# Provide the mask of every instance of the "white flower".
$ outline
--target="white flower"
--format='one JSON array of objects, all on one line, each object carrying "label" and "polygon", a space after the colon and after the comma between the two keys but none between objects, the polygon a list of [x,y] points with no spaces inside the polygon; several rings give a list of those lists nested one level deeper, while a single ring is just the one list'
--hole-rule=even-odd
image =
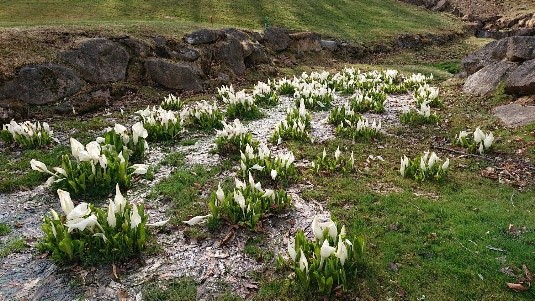
[{"label": "white flower", "polygon": [[290,256],[294,262],[295,262],[297,255],[297,253],[296,252],[293,244],[291,244],[291,241],[288,241],[288,244],[287,249]]},{"label": "white flower", "polygon": [[127,128],[122,125],[117,123],[116,125],[115,123],[114,129],[115,133],[119,134],[120,135],[126,132]]},{"label": "white flower", "polygon": [[485,135],[478,126],[474,132],[474,140],[476,144],[479,143],[485,139]]},{"label": "white flower", "polygon": [[116,193],[114,198],[115,208],[114,206],[115,212],[118,212],[122,214],[124,210],[126,205],[126,201],[122,194],[121,193],[119,186],[119,184],[116,184]]},{"label": "white flower", "polygon": [[202,222],[207,219],[207,218],[211,216],[211,214],[207,214],[209,215],[201,216],[196,216],[187,221],[183,221],[183,223],[185,223],[191,226],[198,224]]},{"label": "white flower", "polygon": [[442,170],[447,170],[449,166],[450,162],[449,158],[445,159],[447,160],[442,164]]},{"label": "white flower", "polygon": [[461,143],[462,143],[463,139],[465,139],[469,134],[469,132],[463,130],[463,131],[460,132],[458,136],[458,142]]},{"label": "white flower", "polygon": [[492,133],[490,133],[486,135],[483,142],[485,149],[489,149],[491,146],[494,140],[494,137]]},{"label": "white flower", "polygon": [[265,167],[261,166],[257,164],[255,164],[250,168],[254,170],[262,171]]},{"label": "white flower", "polygon": [[142,222],[141,216],[139,214],[136,204],[133,204],[132,206],[132,210],[130,218],[130,223],[131,229],[136,229],[138,225]]},{"label": "white flower", "polygon": [[67,215],[74,209],[74,205],[70,197],[70,196],[69,192],[58,189],[57,192],[60,199],[61,209],[62,207],[62,209],[66,216]]},{"label": "white flower", "polygon": [[327,154],[325,148],[326,147],[324,147],[322,155],[322,160],[324,160]]},{"label": "white flower", "polygon": [[245,212],[246,206],[245,202],[246,202],[244,197],[241,191],[236,192],[235,190],[234,193],[234,199],[238,204],[242,210],[242,212],[245,218]]},{"label": "white flower", "polygon": [[32,170],[39,171],[39,172],[48,173],[53,175],[47,168],[47,166],[43,163],[37,160],[33,159],[30,162],[30,163]]},{"label": "white flower", "polygon": [[262,194],[262,198],[269,198],[267,197],[274,199],[275,197],[274,190],[270,189],[266,189],[263,195]]},{"label": "white flower", "polygon": [[100,144],[104,144],[105,142],[105,138],[101,137],[97,137],[95,140],[96,142]]},{"label": "white flower", "polygon": [[67,220],[75,220],[80,219],[90,214],[91,213],[91,209],[89,207],[87,203],[83,202],[74,207],[67,215],[66,213]]},{"label": "white flower", "polygon": [[239,178],[235,178],[235,187],[238,189],[244,189],[246,186],[246,184],[238,179]]},{"label": "white flower", "polygon": [[104,154],[99,157],[99,163],[102,168],[105,169],[107,166],[108,160],[107,162],[107,158]]},{"label": "white flower", "polygon": [[308,275],[308,262],[304,253],[301,248],[300,250],[300,261],[299,263],[301,272],[306,272]]},{"label": "white flower", "polygon": [[313,218],[312,225],[312,230],[316,240],[320,241],[323,240],[323,230],[320,226],[318,219],[318,215]]},{"label": "white flower", "polygon": [[67,173],[66,172],[63,168],[59,167],[53,167],[53,170],[62,175],[66,177],[67,177]]},{"label": "white flower", "polygon": [[435,163],[435,162],[439,160],[438,156],[434,153],[436,152],[432,152],[429,158],[428,163],[428,168],[432,168],[432,167]]},{"label": "white flower", "polygon": [[342,265],[343,266],[348,256],[348,253],[347,248],[344,242],[342,240],[340,235],[338,242],[338,244],[337,249],[335,255],[338,259],[339,257],[340,262]]},{"label": "white flower", "polygon": [[68,233],[72,232],[72,230],[77,229],[81,231],[83,231],[87,228],[91,229],[94,225],[98,225],[100,227],[98,223],[97,218],[94,214],[91,214],[91,215],[85,218],[79,218],[71,220],[67,220],[69,221],[64,225],[68,227]]},{"label": "white flower", "polygon": [[217,199],[221,202],[224,200],[225,196],[225,194],[221,187],[220,182],[218,185],[218,190],[217,188],[216,195]]},{"label": "white flower", "polygon": [[320,265],[321,266],[325,259],[332,255],[336,250],[336,248],[332,247],[329,245],[329,241],[326,239],[325,241],[324,239],[322,246],[320,250],[320,254],[321,258]]},{"label": "white flower", "polygon": [[142,122],[136,122],[132,127],[132,132],[134,145],[135,144],[139,143],[138,142],[139,137],[144,138],[144,139],[147,138],[148,134],[147,130],[144,127]]},{"label": "white flower", "polygon": [[146,174],[149,166],[146,164],[134,164],[130,167],[133,168],[134,168],[133,174],[139,174],[141,175]]},{"label": "white flower", "polygon": [[405,156],[401,158],[400,168],[400,172],[403,177],[405,176],[405,169],[408,167],[409,163],[409,159],[404,155]]},{"label": "white flower", "polygon": [[58,214],[55,210],[51,209],[50,208],[50,213],[52,217],[53,220],[58,220],[60,219]]},{"label": "white flower", "polygon": [[339,148],[340,147],[337,147],[337,151],[336,149],[334,156],[335,154],[335,159],[338,160],[341,154],[341,152]]},{"label": "white flower", "polygon": [[79,160],[79,155],[80,151],[84,151],[85,149],[83,145],[77,140],[73,138],[70,138],[71,150],[72,154],[75,159]]},{"label": "white flower", "polygon": [[274,169],[272,169],[270,173],[272,179],[275,180],[277,176],[277,171]]},{"label": "white flower", "polygon": [[109,202],[107,216],[107,222],[110,227],[115,228],[116,224],[116,218],[115,214],[117,211],[115,207],[115,203],[110,200]]}]

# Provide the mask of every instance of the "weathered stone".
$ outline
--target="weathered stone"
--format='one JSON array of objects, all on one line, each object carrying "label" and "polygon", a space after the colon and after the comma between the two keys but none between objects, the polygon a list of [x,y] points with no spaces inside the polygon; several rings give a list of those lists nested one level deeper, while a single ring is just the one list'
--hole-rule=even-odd
[{"label": "weathered stone", "polygon": [[223,30],[227,36],[227,37],[231,37],[234,38],[239,41],[242,49],[243,57],[247,57],[252,54],[253,50],[253,42],[250,36],[245,32],[238,30],[234,28],[229,28]]},{"label": "weathered stone", "polygon": [[338,46],[338,42],[331,40],[322,40],[321,39],[320,44],[323,49],[327,49],[331,51],[333,51],[337,50]]},{"label": "weathered stone", "polygon": [[216,42],[216,41],[224,36],[223,32],[219,30],[206,29],[203,29],[196,31],[189,34],[184,37],[186,38],[184,38],[186,42],[192,45],[204,44],[208,44]]},{"label": "weathered stone", "polygon": [[215,51],[215,59],[219,61],[224,63],[228,67],[237,75],[242,75],[245,71],[244,57],[241,44],[236,38],[231,37],[227,37],[227,40],[219,43]]},{"label": "weathered stone", "polygon": [[321,43],[321,38],[319,34],[310,32],[301,32],[297,33],[289,34],[291,41],[291,46],[299,52],[297,53],[312,52],[318,52],[322,50]]},{"label": "weathered stone", "polygon": [[21,100],[29,104],[40,105],[55,102],[63,98],[74,94],[81,90],[83,83],[72,70],[64,66],[52,64],[26,66],[20,70],[18,76],[12,80],[7,82],[2,86],[0,86],[0,99],[6,99],[8,98]]},{"label": "weathered stone", "polygon": [[124,37],[116,39],[113,40],[121,44],[134,56],[145,58],[149,56],[151,52],[150,46],[144,42],[130,37]]},{"label": "weathered stone", "polygon": [[145,64],[148,74],[153,81],[167,88],[177,90],[198,91],[202,90],[201,78],[202,72],[197,65],[183,62],[177,63],[161,59],[152,58],[154,59],[148,59]]},{"label": "weathered stone", "polygon": [[509,74],[506,81],[506,85],[505,89],[507,93],[510,93],[520,95],[528,95],[535,94],[535,59],[527,61],[522,64]]},{"label": "weathered stone", "polygon": [[200,57],[200,53],[196,50],[185,45],[175,45],[177,46],[173,47],[169,53],[171,57],[179,59],[184,61],[191,62],[195,61],[196,60]]},{"label": "weathered stone", "polygon": [[486,66],[477,72],[469,76],[466,81],[464,85],[463,90],[465,93],[479,95],[484,95],[494,91],[496,87],[502,80],[506,78],[509,72],[517,66],[513,62],[502,61],[495,64],[489,65]]},{"label": "weathered stone", "polygon": [[517,37],[512,37],[508,39],[508,44],[507,48],[506,57],[509,61],[518,62],[522,62],[528,60],[535,59],[535,37],[527,36],[515,36]]},{"label": "weathered stone", "polygon": [[487,65],[495,63],[502,60],[505,56],[507,49],[508,45],[508,41],[504,39],[505,40],[500,40],[491,42],[487,44],[483,47],[477,51],[469,55],[462,60],[462,64],[463,68],[469,75],[475,73]]},{"label": "weathered stone", "polygon": [[535,106],[523,106],[519,104],[514,103],[510,104],[499,106],[493,109],[494,115],[500,119],[507,127],[514,127],[523,126],[535,122]]},{"label": "weathered stone", "polygon": [[270,60],[268,56],[264,50],[263,46],[257,43],[253,43],[255,44],[252,44],[253,50],[251,54],[244,60],[250,65],[255,66],[261,64],[266,64],[270,63]]},{"label": "weathered stone", "polygon": [[269,48],[277,52],[284,51],[289,47],[290,43],[290,38],[287,30],[285,29],[273,27],[270,27],[265,30],[264,35],[264,40]]},{"label": "weathered stone", "polygon": [[12,119],[19,120],[25,119],[28,115],[28,111],[27,104],[22,101],[18,100],[2,100],[0,103],[0,124],[9,123]]},{"label": "weathered stone", "polygon": [[118,43],[105,39],[89,39],[82,42],[78,49],[70,50],[60,53],[60,59],[78,71],[82,78],[92,83],[106,83],[120,81],[125,79],[127,69],[130,56],[126,50]]}]

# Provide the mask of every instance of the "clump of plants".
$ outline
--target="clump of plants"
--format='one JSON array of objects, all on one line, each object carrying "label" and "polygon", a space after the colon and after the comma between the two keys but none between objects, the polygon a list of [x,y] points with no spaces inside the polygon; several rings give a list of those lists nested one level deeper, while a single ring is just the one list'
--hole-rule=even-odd
[{"label": "clump of plants", "polygon": [[361,118],[355,123],[351,122],[353,121],[346,120],[346,122],[342,122],[337,126],[336,130],[336,134],[339,136],[349,138],[355,140],[369,140],[380,136],[381,132],[381,121],[376,122],[375,118],[371,124],[367,118]]},{"label": "clump of plants", "polygon": [[249,178],[247,183],[243,182],[235,178],[235,188],[231,191],[224,191],[219,184],[216,193],[212,193],[209,203],[209,207],[211,214],[208,218],[210,224],[217,224],[220,219],[229,221],[230,223],[248,227],[252,229],[256,228],[257,224],[266,214],[287,208],[291,204],[291,199],[284,190],[280,190],[262,189],[260,182],[256,182],[249,172]]},{"label": "clump of plants", "polygon": [[297,84],[295,93],[294,94],[296,106],[303,102],[306,108],[312,110],[326,110],[331,107],[331,104],[334,97],[334,91],[323,84],[317,81],[313,81],[309,83],[307,82],[301,82]]},{"label": "clump of plants", "polygon": [[137,206],[128,202],[121,193],[117,184],[114,201],[110,201],[107,208],[99,208],[91,204],[82,202],[74,206],[69,193],[60,189],[57,190],[63,212],[59,214],[51,208],[49,215],[45,215],[42,227],[45,236],[38,245],[39,251],[49,253],[56,263],[63,265],[79,262],[85,265],[90,265],[122,261],[140,253],[144,248],[148,237],[147,226],[162,226],[166,221],[153,224],[147,224],[148,217],[145,213],[143,205]]},{"label": "clump of plants", "polygon": [[161,102],[160,107],[165,110],[175,111],[179,111],[183,108],[184,104],[180,100],[180,98],[172,94],[169,94],[169,95],[165,97],[163,101]]},{"label": "clump of plants", "polygon": [[448,171],[450,162],[449,158],[445,160],[441,165],[440,163],[441,159],[433,152],[430,154],[427,150],[422,156],[410,159],[404,155],[401,159],[399,172],[402,176],[407,178],[411,178],[417,181],[439,181],[444,179]]},{"label": "clump of plants", "polygon": [[223,127],[222,121],[224,120],[223,114],[215,102],[211,105],[204,100],[202,100],[194,105],[192,108],[185,110],[181,111],[181,117],[185,122],[185,126],[196,128],[207,131],[215,129],[222,129]]},{"label": "clump of plants", "polygon": [[261,143],[256,152],[250,145],[246,145],[245,152],[241,152],[240,161],[240,166],[244,179],[248,173],[252,173],[257,178],[269,180],[275,183],[280,183],[287,184],[297,176],[297,170],[295,164],[295,158],[292,152],[290,152],[273,156],[267,146]]},{"label": "clump of plants", "polygon": [[311,140],[310,134],[311,126],[311,117],[305,108],[304,101],[301,101],[299,108],[288,108],[286,119],[282,120],[277,126],[275,130],[270,139],[272,143],[280,144],[284,140],[290,140],[301,141],[306,142]]},{"label": "clump of plants", "polygon": [[5,143],[10,144],[16,143],[22,147],[29,149],[36,148],[48,145],[53,141],[57,141],[58,140],[52,137],[53,132],[47,122],[42,123],[38,122],[33,123],[29,120],[19,124],[13,120],[8,124],[4,124],[0,133],[0,139],[4,141]]},{"label": "clump of plants", "polygon": [[481,154],[491,151],[492,146],[494,139],[493,132],[484,133],[478,126],[473,133],[466,131],[462,131],[456,136],[455,143],[460,146],[467,148],[472,153],[478,152]]},{"label": "clump of plants", "polygon": [[239,119],[235,119],[233,123],[229,124],[223,121],[223,129],[217,131],[216,144],[216,149],[218,153],[225,154],[237,154],[241,151],[245,151],[246,146],[249,145],[255,148],[258,146],[258,142],[253,140],[251,132],[248,132]]},{"label": "clump of plants", "polygon": [[234,89],[232,85],[228,86],[224,85],[219,88],[217,88],[217,92],[218,92],[217,98],[220,100],[222,100],[229,97],[229,96],[234,94],[235,93]]},{"label": "clump of plants", "polygon": [[331,173],[337,172],[348,173],[354,170],[355,163],[353,151],[349,156],[343,156],[342,153],[338,147],[332,156],[329,157],[324,147],[322,154],[317,156],[316,160],[312,161],[312,167],[315,172],[318,173],[322,172]]},{"label": "clump of plants", "polygon": [[415,110],[410,110],[400,115],[400,121],[405,124],[413,125],[432,124],[438,124],[438,117],[435,113],[431,113],[431,109],[427,101],[420,104],[419,109]]},{"label": "clump of plants", "polygon": [[276,92],[280,95],[290,96],[294,95],[296,87],[298,81],[294,76],[294,80],[289,80],[285,78],[282,78],[275,82],[275,84],[274,84]]},{"label": "clump of plants", "polygon": [[51,175],[47,181],[47,185],[55,189],[59,188],[75,194],[88,194],[97,196],[106,195],[113,190],[113,187],[117,184],[123,189],[129,188],[133,174],[146,174],[148,166],[144,164],[136,164],[129,166],[128,155],[121,152],[117,153],[115,147],[110,145],[105,145],[101,146],[98,142],[92,141],[85,146],[75,139],[71,137],[70,141],[73,160],[68,154],[62,155],[61,161],[61,165],[52,169],[55,172],[50,171],[45,164],[32,158],[31,163],[31,169],[44,173],[47,173]]},{"label": "clump of plants", "polygon": [[322,294],[329,295],[335,290],[340,290],[344,291],[350,286],[358,271],[364,264],[364,257],[365,241],[363,236],[355,237],[347,236],[344,225],[340,228],[330,219],[321,223],[316,215],[312,222],[312,229],[315,239],[311,240],[306,237],[303,230],[299,230],[296,234],[294,239],[289,241],[287,249],[289,260],[285,262],[281,257],[279,261],[285,263],[295,274],[293,282],[300,290],[308,292],[318,292]]},{"label": "clump of plants", "polygon": [[148,142],[145,140],[148,136],[148,132],[144,127],[142,122],[137,122],[132,127],[132,135],[130,136],[127,131],[127,128],[120,124],[115,124],[114,129],[108,129],[104,135],[104,137],[100,137],[95,140],[102,145],[112,145],[117,153],[121,152],[128,155],[131,162],[141,161],[145,155],[145,151],[148,150]]},{"label": "clump of plants", "polygon": [[259,81],[254,87],[253,91],[252,96],[254,99],[255,103],[261,106],[275,106],[278,102],[279,100],[275,90],[271,88],[271,86],[268,82],[268,84]]},{"label": "clump of plants", "polygon": [[150,141],[158,141],[173,140],[177,138],[183,129],[183,124],[182,119],[176,117],[175,112],[158,107],[152,107],[154,108],[147,107],[146,109],[135,112],[142,118],[143,126],[147,131],[148,135],[147,139]]},{"label": "clump of plants", "polygon": [[249,95],[243,90],[233,94],[228,92],[228,96],[223,98],[223,101],[228,104],[226,112],[226,117],[230,119],[239,118],[245,120],[249,120],[256,119],[262,116],[262,114],[259,109],[255,102],[253,97]]},{"label": "clump of plants", "polygon": [[348,126],[351,124],[356,124],[362,118],[360,114],[354,112],[348,104],[344,106],[337,106],[332,108],[330,112],[329,119],[329,123],[336,125]]},{"label": "clump of plants", "polygon": [[366,90],[357,90],[354,95],[350,99],[350,107],[356,112],[363,113],[365,112],[382,113],[385,111],[385,103],[387,98],[386,93],[376,88],[372,89]]},{"label": "clump of plants", "polygon": [[414,93],[414,98],[416,102],[417,105],[420,105],[425,102],[429,104],[432,107],[436,107],[440,105],[441,103],[439,97],[439,89],[435,87],[432,87],[427,84],[418,87]]}]

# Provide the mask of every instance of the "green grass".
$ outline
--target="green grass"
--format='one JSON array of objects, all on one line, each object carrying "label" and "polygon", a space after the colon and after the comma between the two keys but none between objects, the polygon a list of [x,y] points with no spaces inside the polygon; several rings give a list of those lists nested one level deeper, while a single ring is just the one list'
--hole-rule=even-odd
[{"label": "green grass", "polygon": [[156,31],[180,34],[197,27],[210,27],[210,17],[214,22],[216,27],[236,27],[260,30],[265,26],[280,26],[293,29],[315,31],[327,35],[362,42],[377,41],[395,36],[401,32],[418,33],[440,33],[447,31],[460,29],[460,23],[442,15],[431,13],[422,9],[392,0],[368,0],[354,1],[348,0],[308,1],[304,0],[290,1],[273,0],[263,1],[240,0],[236,1],[174,1],[170,0],[156,1],[137,1],[133,3],[127,1],[109,0],[95,1],[91,0],[65,1],[57,0],[39,1],[22,1],[0,1],[0,26],[72,25],[118,27],[122,30],[139,32],[151,28]]},{"label": "green grass", "polygon": [[26,247],[26,243],[24,239],[23,238],[19,238],[17,239],[13,239],[5,241],[0,243],[0,258],[2,258],[6,257],[10,254],[18,252],[20,252]]},{"label": "green grass", "polygon": [[182,277],[184,278],[180,278],[168,281],[151,282],[147,284],[143,287],[143,300],[150,301],[164,301],[168,300],[181,301],[186,301],[195,300],[197,296],[197,290],[195,281],[191,278],[187,277]]},{"label": "green grass", "polygon": [[59,145],[50,150],[41,149],[37,150],[25,150],[21,153],[15,152],[3,152],[0,156],[0,192],[10,192],[23,189],[30,189],[45,182],[49,175],[32,170],[30,166],[31,159],[36,159],[46,164],[51,171],[51,167],[59,166],[60,162],[61,154],[69,150],[64,146]]},{"label": "green grass", "polygon": [[12,229],[11,228],[8,224],[4,223],[0,223],[0,236],[4,236],[10,233]]}]

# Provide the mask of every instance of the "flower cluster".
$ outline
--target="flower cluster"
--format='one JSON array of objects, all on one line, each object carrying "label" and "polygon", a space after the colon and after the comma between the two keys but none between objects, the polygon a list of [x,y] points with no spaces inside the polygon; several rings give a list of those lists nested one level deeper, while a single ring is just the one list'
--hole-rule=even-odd
[{"label": "flower cluster", "polygon": [[286,96],[294,95],[298,81],[294,76],[294,80],[289,80],[285,78],[282,78],[277,81],[274,85],[276,90],[279,95],[288,95]]},{"label": "flower cluster", "polygon": [[262,143],[256,152],[250,145],[246,145],[245,152],[241,152],[241,157],[240,166],[244,178],[248,173],[252,173],[256,178],[260,177],[264,179],[268,179],[276,183],[282,182],[282,183],[286,184],[296,176],[297,172],[295,164],[295,158],[292,152],[275,156],[272,155],[268,147]]},{"label": "flower cluster", "polygon": [[305,233],[301,230],[298,231],[293,241],[289,241],[287,251],[290,258],[289,264],[296,276],[295,281],[302,290],[316,290],[321,293],[329,295],[334,288],[347,289],[352,277],[356,276],[357,269],[364,264],[364,251],[365,241],[362,236],[352,239],[348,238],[344,225],[339,229],[331,219],[321,223],[316,215],[312,222],[312,229],[315,239],[313,241],[306,238]]},{"label": "flower cluster", "polygon": [[[57,189],[63,214],[59,214],[51,208],[49,215],[45,216],[42,228],[45,235],[37,247],[43,252],[49,252],[57,263],[64,264],[78,262],[85,264],[92,264],[121,261],[141,252],[144,248],[148,234],[146,230],[148,217],[144,212],[143,205],[137,206],[126,201],[119,189],[117,184],[114,201],[110,200],[108,208],[98,208],[89,203],[81,202],[75,207],[68,192]],[[152,224],[152,226],[162,226],[166,221]]]},{"label": "flower cluster", "polygon": [[19,124],[13,120],[8,124],[4,124],[0,133],[0,139],[7,143],[11,143],[15,142],[25,148],[33,148],[48,145],[53,140],[57,142],[57,139],[52,137],[53,133],[49,126],[46,122],[41,123],[39,122],[34,123],[27,121]]},{"label": "flower cluster", "polygon": [[183,108],[184,104],[180,101],[180,98],[172,94],[170,94],[166,97],[165,97],[163,101],[161,102],[160,107],[165,110],[175,111],[179,111]]},{"label": "flower cluster", "polygon": [[122,152],[130,157],[130,161],[134,162],[144,158],[145,152],[148,148],[148,144],[145,139],[148,137],[148,133],[141,122],[137,122],[132,127],[132,136],[129,135],[126,127],[120,124],[115,124],[114,129],[107,129],[107,130],[103,137],[99,137],[95,140],[101,144],[114,146],[117,153]]},{"label": "flower cluster", "polygon": [[152,107],[154,108],[147,107],[146,109],[135,112],[140,115],[142,119],[144,128],[148,131],[148,140],[152,141],[173,140],[180,134],[183,128],[183,124],[182,119],[176,117],[175,112],[166,110],[160,107]]},{"label": "flower cluster", "polygon": [[348,104],[345,106],[337,106],[332,108],[330,112],[329,119],[329,123],[335,125],[339,125],[348,126],[351,124],[356,124],[362,117],[358,114],[354,112]]},{"label": "flower cluster", "polygon": [[435,124],[438,122],[438,118],[435,113],[431,113],[431,109],[427,101],[425,101],[420,104],[420,108],[416,110],[410,110],[400,115],[400,121],[405,124],[410,124],[414,125],[423,124]]},{"label": "flower cluster", "polygon": [[262,189],[260,181],[256,183],[250,172],[247,184],[235,178],[235,188],[231,191],[224,192],[220,185],[215,193],[213,193],[209,202],[209,208],[211,212],[210,219],[214,220],[227,219],[232,223],[246,226],[253,229],[264,215],[279,209],[283,209],[290,205],[291,199],[284,190],[280,190]]},{"label": "flower cluster", "polygon": [[424,85],[418,87],[414,93],[414,98],[418,106],[425,102],[429,104],[430,106],[435,107],[440,105],[439,94],[439,89],[434,87],[429,86],[428,84],[424,84]]},{"label": "flower cluster", "polygon": [[217,89],[218,95],[218,99],[223,100],[226,98],[228,98],[230,95],[235,93],[232,85],[228,86],[224,85],[222,87],[218,88]]},{"label": "flower cluster", "polygon": [[417,88],[423,85],[424,85],[433,80],[433,76],[432,74],[428,77],[420,73],[416,73],[418,74],[412,74],[409,78],[405,79],[404,84],[408,90],[414,90],[419,89]]},{"label": "flower cluster", "polygon": [[61,166],[53,168],[54,172],[49,171],[45,164],[39,161],[32,159],[30,163],[32,169],[43,173],[47,173],[51,175],[47,181],[47,185],[66,190],[76,194],[86,193],[90,191],[95,195],[107,195],[117,183],[122,188],[128,188],[133,174],[146,174],[148,166],[144,164],[135,164],[131,166],[128,165],[128,155],[125,155],[121,152],[117,153],[114,146],[108,145],[101,146],[97,141],[92,141],[85,146],[75,139],[71,137],[70,141],[73,160],[66,154],[62,155],[61,162]]},{"label": "flower cluster", "polygon": [[332,173],[338,170],[342,171],[344,173],[348,173],[354,170],[355,161],[353,151],[349,157],[343,156],[338,146],[332,157],[328,155],[324,147],[322,154],[317,156],[316,160],[312,161],[312,169],[317,173],[323,171],[328,173]]},{"label": "flower cluster", "polygon": [[492,146],[494,139],[492,132],[485,134],[478,126],[473,134],[464,130],[460,132],[456,138],[455,143],[461,146],[468,148],[470,152],[478,152],[482,154],[486,152],[489,152]]},{"label": "flower cluster", "polygon": [[369,122],[367,118],[360,118],[355,124],[351,121],[347,120],[339,124],[336,129],[336,134],[340,136],[350,138],[354,140],[362,139],[367,140],[377,137],[381,134],[381,120],[378,122],[374,119],[372,123]]},{"label": "flower cluster", "polygon": [[235,119],[233,123],[229,124],[223,121],[223,129],[217,131],[216,148],[219,153],[228,154],[236,154],[240,151],[245,151],[246,146],[249,145],[256,148],[259,142],[253,141],[252,134],[248,132],[239,119]]},{"label": "flower cluster", "polygon": [[401,159],[399,173],[404,177],[412,178],[418,181],[435,180],[442,180],[445,176],[448,170],[450,162],[449,158],[445,160],[442,164],[438,163],[442,160],[433,152],[430,154],[427,150],[423,155],[411,160],[408,157],[404,156]]},{"label": "flower cluster", "polygon": [[235,93],[228,93],[228,96],[223,98],[223,101],[228,104],[226,115],[229,119],[238,118],[249,120],[258,118],[262,115],[259,109],[255,103],[253,97],[249,95],[243,90]]},{"label": "flower cluster", "polygon": [[254,100],[258,105],[269,106],[273,106],[277,104],[279,100],[277,95],[276,93],[271,87],[270,83],[267,84],[259,81],[254,87],[252,95],[254,99]]},{"label": "flower cluster", "polygon": [[288,114],[285,119],[280,122],[277,126],[274,132],[271,137],[271,142],[279,144],[284,140],[310,141],[311,117],[305,108],[304,101],[301,101],[299,108],[288,108]]},{"label": "flower cluster", "polygon": [[211,105],[204,100],[196,103],[192,108],[185,110],[181,111],[181,116],[182,120],[186,120],[186,126],[190,126],[204,130],[222,129],[223,127],[222,121],[224,120],[223,114],[215,102]]},{"label": "flower cluster", "polygon": [[369,112],[380,113],[384,112],[385,108],[385,103],[387,98],[386,93],[381,90],[377,88],[366,90],[357,90],[354,95],[350,99],[350,105],[353,110],[360,113],[371,111]]},{"label": "flower cluster", "polygon": [[294,94],[296,106],[302,102],[304,103],[307,109],[316,110],[324,110],[329,108],[334,97],[334,91],[323,84],[317,81],[313,81],[309,83],[307,82],[301,82],[297,84],[295,93]]}]

